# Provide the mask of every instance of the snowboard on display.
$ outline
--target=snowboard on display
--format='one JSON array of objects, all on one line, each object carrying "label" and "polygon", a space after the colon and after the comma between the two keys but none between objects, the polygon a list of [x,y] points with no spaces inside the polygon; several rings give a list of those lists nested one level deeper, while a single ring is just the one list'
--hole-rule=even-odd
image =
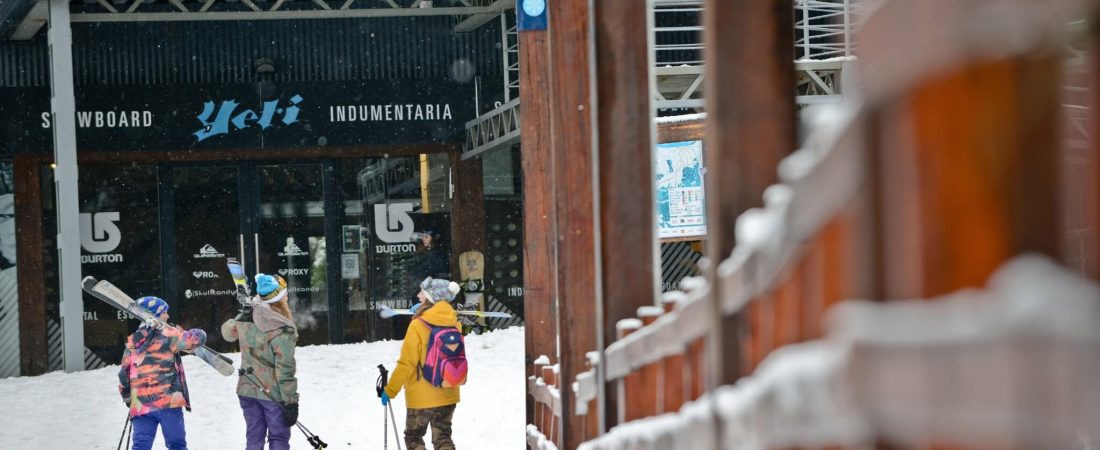
[{"label": "snowboard on display", "polygon": [[[481,318],[511,318],[512,314],[501,312],[469,310],[456,310],[456,313],[461,316],[469,316]],[[383,306],[381,306],[379,312],[380,316],[384,319],[388,319],[400,315],[413,315],[413,312],[408,309],[395,309]]]},{"label": "snowboard on display", "polygon": [[[463,306],[468,309],[481,311],[485,311],[484,298],[484,256],[481,252],[474,250],[464,252],[459,255],[459,266],[461,285],[464,292],[465,300]],[[479,316],[477,322],[477,326],[484,327],[487,325],[485,320],[486,316]]]},{"label": "snowboard on display", "polygon": [[[162,322],[150,313],[139,306],[131,297],[109,282],[104,280],[98,282],[94,277],[88,276],[83,279],[82,284],[83,289],[91,295],[123,312],[128,313],[143,321],[151,319],[161,323],[161,327],[171,327],[172,325]],[[234,374],[236,370],[231,359],[205,346],[194,348],[193,354],[208,364],[223,375],[228,376]]]}]

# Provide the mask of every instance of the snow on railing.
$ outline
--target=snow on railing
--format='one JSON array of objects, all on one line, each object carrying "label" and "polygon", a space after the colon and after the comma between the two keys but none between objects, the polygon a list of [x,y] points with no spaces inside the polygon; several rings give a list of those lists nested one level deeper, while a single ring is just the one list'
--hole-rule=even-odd
[{"label": "snow on railing", "polygon": [[[1100,284],[1083,278],[1041,256],[1023,255],[1003,265],[981,290],[964,290],[932,301],[846,302],[831,311],[829,339],[852,349],[848,366],[861,408],[879,436],[907,447],[932,440],[958,446],[985,447],[1010,440],[1003,448],[1091,448],[1100,442],[1100,340]],[[914,367],[932,368],[915,374]]]},{"label": "snow on railing", "polygon": [[553,442],[540,432],[540,430],[535,425],[529,424],[526,429],[527,431],[527,442],[530,449],[535,450],[557,450],[557,446]]},{"label": "snow on railing", "polygon": [[[1024,448],[1087,448],[1100,439],[1100,340],[1100,286],[1037,256],[1021,256],[1005,264],[991,279],[986,290],[968,290],[931,300],[876,303],[846,300],[834,310],[827,339],[782,347],[770,353],[753,374],[684,405],[681,410],[623,424],[579,447],[583,450],[604,450],[817,448],[866,445],[879,440],[917,448],[929,442],[981,446],[994,442],[1013,443]],[[932,367],[936,370],[913,373],[914,367]]]}]

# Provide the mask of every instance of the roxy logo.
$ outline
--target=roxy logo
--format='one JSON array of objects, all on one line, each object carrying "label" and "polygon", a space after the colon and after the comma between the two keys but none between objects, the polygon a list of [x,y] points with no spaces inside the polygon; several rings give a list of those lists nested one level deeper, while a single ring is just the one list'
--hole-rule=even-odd
[{"label": "roxy logo", "polygon": [[217,274],[212,271],[193,271],[193,277],[197,279],[209,279],[220,278]]},{"label": "roxy logo", "polygon": [[413,204],[409,203],[394,203],[390,204],[378,204],[374,205],[374,209],[375,215],[374,220],[375,230],[378,237],[383,241],[389,243],[407,243],[412,239],[414,225],[413,220],[409,213],[413,210]]},{"label": "roxy logo", "polygon": [[309,268],[284,268],[277,271],[282,276],[295,276],[308,275]]},{"label": "roxy logo", "polygon": [[81,247],[92,255],[81,255],[81,263],[114,263],[123,261],[123,255],[115,253],[109,253],[117,249],[121,241],[121,231],[117,223],[120,219],[120,212],[101,212],[97,213],[81,213],[79,217],[81,236]]},{"label": "roxy logo", "polygon": [[219,252],[210,244],[205,244],[199,251],[199,253],[193,255],[193,258],[222,258],[226,256]]},{"label": "roxy logo", "polygon": [[289,105],[284,107],[279,105],[279,100],[265,101],[259,114],[251,109],[236,110],[240,103],[235,100],[223,100],[217,108],[214,101],[206,101],[203,105],[203,111],[196,117],[202,125],[201,129],[193,133],[200,142],[208,138],[251,127],[254,122],[261,129],[266,129],[272,126],[276,116],[281,115],[280,122],[284,125],[290,125],[297,122],[300,109],[297,105],[304,99],[299,95],[295,95],[289,99]]}]

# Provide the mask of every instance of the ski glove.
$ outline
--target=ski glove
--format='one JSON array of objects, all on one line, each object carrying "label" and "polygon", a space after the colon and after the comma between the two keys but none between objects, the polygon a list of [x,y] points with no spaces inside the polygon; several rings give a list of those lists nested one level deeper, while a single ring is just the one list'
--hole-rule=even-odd
[{"label": "ski glove", "polygon": [[390,398],[387,393],[383,392],[381,395],[381,401],[383,406],[385,406],[389,404]]},{"label": "ski glove", "polygon": [[283,420],[284,424],[288,427],[292,427],[296,423],[297,423],[299,411],[297,403],[293,403],[287,404],[284,403],[284,415]]},{"label": "ski glove", "polygon": [[207,340],[207,336],[204,330],[196,328],[195,329],[191,329],[184,332],[183,335],[185,342],[190,346],[195,347],[199,347],[204,346]]},{"label": "ski glove", "polygon": [[408,308],[408,309],[412,315],[415,315],[417,311],[422,305],[421,303],[416,303]]},{"label": "ski glove", "polygon": [[161,329],[162,323],[158,319],[152,318],[148,318],[143,320],[143,325],[150,328],[155,329]]}]

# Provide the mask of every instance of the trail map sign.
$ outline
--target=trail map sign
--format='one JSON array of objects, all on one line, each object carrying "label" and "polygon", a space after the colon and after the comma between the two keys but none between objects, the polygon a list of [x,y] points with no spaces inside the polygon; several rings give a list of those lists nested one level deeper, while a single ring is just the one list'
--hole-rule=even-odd
[{"label": "trail map sign", "polygon": [[707,233],[703,178],[702,141],[690,141],[661,144],[657,146],[654,171],[656,188],[658,219],[658,238],[702,237]]}]

